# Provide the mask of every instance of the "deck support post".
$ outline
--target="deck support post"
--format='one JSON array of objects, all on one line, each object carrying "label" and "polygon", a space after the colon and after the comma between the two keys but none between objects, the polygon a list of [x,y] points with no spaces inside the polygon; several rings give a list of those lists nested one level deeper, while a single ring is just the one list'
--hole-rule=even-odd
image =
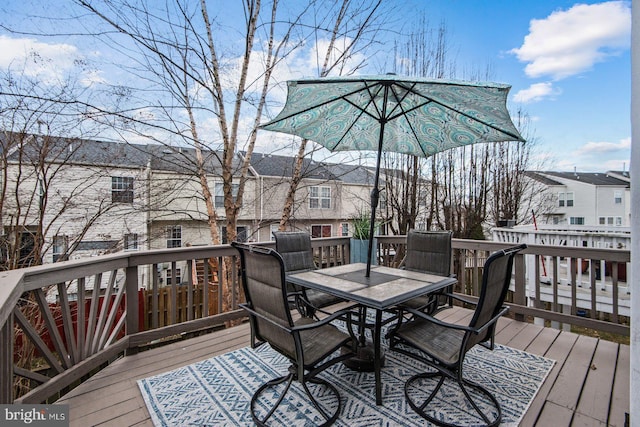
[{"label": "deck support post", "polygon": [[14,342],[13,333],[14,327],[13,314],[9,314],[8,318],[4,325],[0,329],[0,343],[3,343],[0,347],[0,378],[4,379],[0,383],[0,404],[9,404],[13,403],[13,362]]},{"label": "deck support post", "polygon": [[[126,334],[131,335],[139,332],[139,317],[138,284],[138,269],[135,265],[134,267],[127,267],[125,275],[126,307]],[[137,348],[128,348],[125,354],[129,355],[137,353]]]}]

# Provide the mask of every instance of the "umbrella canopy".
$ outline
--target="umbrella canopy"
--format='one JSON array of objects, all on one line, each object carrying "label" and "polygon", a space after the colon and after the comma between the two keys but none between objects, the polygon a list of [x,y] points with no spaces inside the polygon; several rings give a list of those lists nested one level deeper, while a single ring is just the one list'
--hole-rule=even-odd
[{"label": "umbrella canopy", "polygon": [[372,215],[367,273],[369,277],[375,215],[379,196],[378,188],[381,152],[394,152],[427,157],[439,152],[460,146],[483,142],[524,141],[512,122],[506,107],[506,101],[510,86],[496,83],[478,83],[450,80],[411,78],[392,75],[307,79],[289,81],[287,99],[283,110],[272,120],[260,126],[263,129],[296,135],[320,144],[332,151],[365,150],[377,151],[376,173],[371,197]]}]

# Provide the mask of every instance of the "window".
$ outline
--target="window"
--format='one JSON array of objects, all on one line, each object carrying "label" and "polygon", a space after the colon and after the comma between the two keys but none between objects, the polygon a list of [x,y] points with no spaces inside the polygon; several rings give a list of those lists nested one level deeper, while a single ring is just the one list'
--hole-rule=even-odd
[{"label": "window", "polygon": [[599,217],[599,225],[618,226],[622,226],[622,217],[617,216],[619,217]]},{"label": "window", "polygon": [[573,225],[584,225],[584,217],[570,217],[570,224]]},{"label": "window", "polygon": [[614,193],[614,203],[617,204],[622,204],[622,192],[618,190],[617,189]]},{"label": "window", "polygon": [[134,251],[138,250],[138,234],[136,233],[129,233],[124,235],[124,250],[127,251]]},{"label": "window", "polygon": [[167,243],[167,248],[176,248],[182,246],[182,240],[181,225],[176,225],[174,226],[167,226],[165,230]]},{"label": "window", "polygon": [[[168,269],[166,273],[166,284],[170,286],[173,282],[172,273],[172,269]],[[181,271],[180,267],[175,269],[176,275],[176,279],[175,283],[177,284],[181,283]]]},{"label": "window", "polygon": [[133,189],[133,177],[112,177],[112,203],[133,203],[134,194]]},{"label": "window", "polygon": [[387,196],[386,190],[385,192],[381,192],[379,200],[379,209],[382,210],[387,209],[387,199],[386,194]]},{"label": "window", "polygon": [[[245,226],[237,226],[236,229],[236,238],[235,240],[239,242],[246,242],[248,238],[248,228]],[[223,225],[222,230],[222,243],[224,244],[229,243],[228,238],[227,227]]]},{"label": "window", "polygon": [[[223,183],[218,181],[215,185],[215,196],[214,203],[216,207],[224,207],[224,198]],[[232,186],[232,194],[234,198],[238,196],[237,195],[239,190],[239,184],[235,183]]]},{"label": "window", "polygon": [[558,195],[558,206],[561,207],[570,207],[574,206],[574,192],[559,192]]},{"label": "window", "polygon": [[311,238],[331,237],[332,235],[332,226],[330,225],[312,225],[311,228]]},{"label": "window", "polygon": [[310,186],[310,192],[309,207],[312,209],[331,209],[331,188],[327,186]]},{"label": "window", "polygon": [[68,236],[62,235],[58,235],[53,237],[53,262],[57,261],[67,253],[68,247]]},{"label": "window", "polygon": [[346,237],[344,236],[349,236],[349,223],[342,223],[341,226],[341,236]]}]

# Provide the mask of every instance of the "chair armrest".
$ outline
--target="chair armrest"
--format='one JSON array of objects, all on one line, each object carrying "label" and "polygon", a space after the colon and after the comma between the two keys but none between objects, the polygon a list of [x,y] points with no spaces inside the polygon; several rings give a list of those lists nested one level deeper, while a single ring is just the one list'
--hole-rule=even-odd
[{"label": "chair armrest", "polygon": [[295,331],[308,330],[323,326],[335,320],[342,320],[346,321],[350,324],[352,322],[351,317],[356,313],[352,310],[359,305],[353,305],[329,314],[328,316],[321,319],[317,320],[312,323],[298,326],[296,326],[291,330]]},{"label": "chair armrest", "polygon": [[503,306],[503,307],[500,312],[486,323],[483,327],[480,328],[475,330],[475,333],[478,334],[485,331],[485,330],[498,321],[500,317],[501,317],[508,312],[510,308],[507,306]]},{"label": "chair armrest", "polygon": [[480,328],[474,328],[467,326],[454,324],[443,321],[425,313],[421,311],[410,308],[405,308],[405,310],[413,314],[417,317],[421,318],[443,327],[471,332],[478,334],[484,331],[493,324],[497,322],[500,317],[501,317],[509,311],[509,307],[504,305],[500,312],[493,317],[484,325]]},{"label": "chair armrest", "polygon": [[473,305],[477,305],[477,301],[466,298],[457,294],[451,293],[443,293],[439,295],[442,295],[447,296],[458,301],[468,304]]},{"label": "chair armrest", "polygon": [[314,329],[323,326],[330,324],[333,320],[340,320],[346,322],[346,328],[349,335],[353,342],[357,342],[357,337],[353,330],[353,325],[352,316],[357,313],[352,310],[360,305],[356,304],[335,312],[324,318],[313,323],[304,325],[297,326],[292,329],[294,332]]},{"label": "chair armrest", "polygon": [[422,311],[407,307],[403,309],[403,310],[412,314],[416,317],[418,317],[438,325],[440,326],[466,331],[474,331],[474,329],[467,326],[449,323],[436,318]]},{"label": "chair armrest", "polygon": [[304,325],[296,326],[292,328],[287,327],[277,322],[270,318],[259,313],[254,310],[246,303],[242,303],[238,305],[252,315],[260,318],[285,331],[288,333],[299,331],[314,329],[325,325],[336,319],[347,321],[347,330],[352,339],[356,340],[355,334],[353,333],[351,316],[354,314],[353,308],[358,307],[358,305],[353,305],[332,313],[331,315],[319,320],[313,322],[313,323]]},{"label": "chair armrest", "polygon": [[274,325],[275,326],[280,328],[289,333],[291,333],[293,329],[287,327],[262,314],[259,313],[254,310],[246,304],[242,303],[237,305],[241,306],[240,307],[247,311],[252,315],[260,318]]}]

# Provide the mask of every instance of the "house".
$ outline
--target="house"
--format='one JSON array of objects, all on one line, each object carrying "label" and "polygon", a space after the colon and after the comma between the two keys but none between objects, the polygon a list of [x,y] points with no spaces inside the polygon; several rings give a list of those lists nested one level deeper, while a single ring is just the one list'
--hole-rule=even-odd
[{"label": "house", "polygon": [[[302,162],[301,179],[293,203],[289,224],[290,229],[309,231],[313,237],[349,236],[351,232],[350,227],[350,220],[364,210],[369,211],[371,188],[373,184],[373,175],[372,168],[364,166],[326,163],[304,157]],[[258,241],[269,241],[272,237],[272,232],[278,229],[284,206],[294,172],[295,157],[257,153],[253,153],[250,161],[251,167],[257,182],[255,199],[257,200],[256,219],[257,232],[253,234]]]},{"label": "house", "polygon": [[[70,258],[80,258],[115,252],[206,245],[212,242],[205,202],[196,168],[196,152],[193,148],[153,144],[135,144],[83,139],[17,134],[5,131],[3,147],[14,147],[6,153],[7,189],[2,196],[3,260],[21,258],[24,266],[32,264],[35,256],[44,264]],[[309,231],[313,237],[350,236],[350,220],[360,212],[369,210],[369,195],[374,175],[370,167],[322,163],[305,157],[301,173],[302,177],[293,203],[289,228]],[[241,207],[238,214],[236,234],[240,240],[268,241],[278,227],[293,174],[295,157],[254,153],[251,159]],[[221,153],[203,150],[202,154],[219,224],[218,233],[223,243],[227,242],[222,178]],[[233,170],[239,171],[247,153],[239,153],[234,160]],[[233,193],[238,192],[238,183],[233,183]]]},{"label": "house", "polygon": [[552,199],[552,205],[550,210],[537,219],[539,223],[558,225],[613,227],[629,227],[631,218],[630,187],[630,174],[626,172],[589,173],[577,172],[527,171],[529,177],[543,184],[545,188],[544,193]]},{"label": "house", "polygon": [[139,184],[146,180],[148,156],[134,146],[93,141],[35,135],[16,134],[6,132],[2,134],[3,145],[10,148],[3,156],[6,179],[2,196],[3,261],[10,261],[18,253],[24,265],[30,265],[34,256],[40,257],[44,263],[65,259],[73,252],[73,257],[87,257],[123,249],[128,250],[141,248],[146,234],[146,220],[140,213],[146,211],[146,189]]}]

